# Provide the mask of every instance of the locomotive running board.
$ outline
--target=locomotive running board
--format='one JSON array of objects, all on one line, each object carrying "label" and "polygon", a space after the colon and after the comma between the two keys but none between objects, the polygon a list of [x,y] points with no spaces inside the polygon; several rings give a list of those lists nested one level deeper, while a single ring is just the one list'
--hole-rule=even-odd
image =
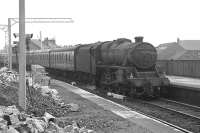
[{"label": "locomotive running board", "polygon": [[104,67],[108,68],[121,69],[133,69],[133,67],[129,67],[121,66],[117,66],[103,65],[97,65],[97,67],[102,68],[106,68]]}]

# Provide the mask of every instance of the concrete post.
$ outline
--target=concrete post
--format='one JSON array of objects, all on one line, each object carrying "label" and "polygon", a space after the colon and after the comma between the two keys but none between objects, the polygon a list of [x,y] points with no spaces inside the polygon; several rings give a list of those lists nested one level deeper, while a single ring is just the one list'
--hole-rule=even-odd
[{"label": "concrete post", "polygon": [[18,93],[19,97],[19,104],[25,111],[26,109],[26,50],[25,39],[26,41],[25,32],[25,0],[19,0],[19,70],[20,78],[19,83],[20,81],[19,85],[19,89]]}]

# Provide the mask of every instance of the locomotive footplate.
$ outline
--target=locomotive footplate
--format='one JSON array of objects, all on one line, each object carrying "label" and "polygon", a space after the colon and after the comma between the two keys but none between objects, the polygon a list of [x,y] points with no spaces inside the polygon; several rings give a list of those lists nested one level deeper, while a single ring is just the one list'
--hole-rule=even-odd
[{"label": "locomotive footplate", "polygon": [[169,85],[169,80],[166,78],[159,78],[161,77],[157,78],[158,77],[154,78],[139,78],[127,79],[129,83],[131,83],[133,86],[138,87],[143,87],[147,85],[147,84],[152,87],[156,87],[157,86],[162,87],[160,86],[165,86]]}]

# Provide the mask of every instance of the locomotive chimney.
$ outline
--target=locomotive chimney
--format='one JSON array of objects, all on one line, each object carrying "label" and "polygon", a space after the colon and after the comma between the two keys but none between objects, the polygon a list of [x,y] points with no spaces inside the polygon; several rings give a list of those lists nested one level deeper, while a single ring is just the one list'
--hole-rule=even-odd
[{"label": "locomotive chimney", "polygon": [[135,43],[142,42],[143,42],[143,37],[142,36],[138,36],[136,37],[135,38]]}]

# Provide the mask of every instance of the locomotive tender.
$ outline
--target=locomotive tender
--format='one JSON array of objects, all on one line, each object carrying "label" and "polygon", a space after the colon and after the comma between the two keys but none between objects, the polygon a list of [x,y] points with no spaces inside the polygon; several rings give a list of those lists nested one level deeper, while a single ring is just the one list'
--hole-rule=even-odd
[{"label": "locomotive tender", "polygon": [[[99,42],[91,44],[83,45],[78,45],[73,47],[67,48],[62,48],[47,50],[31,51],[27,52],[27,65],[36,64],[43,66],[51,71],[64,73],[66,77],[70,77],[79,80],[95,84],[97,88],[122,94],[130,95],[134,95],[140,97],[155,97],[159,96],[161,88],[166,86],[169,84],[169,80],[162,74],[157,71],[156,63],[157,59],[157,52],[155,48],[152,44],[143,41],[143,37],[135,37],[135,41],[134,44],[131,40],[123,38],[112,41],[103,42]],[[16,64],[17,63],[17,59],[15,54],[13,54],[13,63]]]}]

